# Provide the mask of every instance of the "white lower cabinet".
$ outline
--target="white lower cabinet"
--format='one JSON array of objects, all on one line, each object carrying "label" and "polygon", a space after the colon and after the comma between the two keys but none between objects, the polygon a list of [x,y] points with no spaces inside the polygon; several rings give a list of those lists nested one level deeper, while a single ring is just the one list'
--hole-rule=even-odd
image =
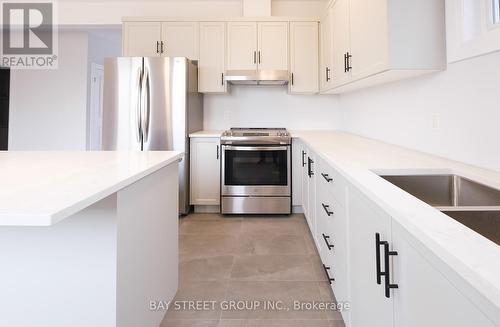
[{"label": "white lower cabinet", "polygon": [[[385,296],[385,279],[382,275],[378,281],[376,267],[380,267],[379,271],[385,271],[384,262],[384,246],[376,245],[376,236],[378,234],[381,242],[386,242],[389,247],[391,246],[391,218],[379,210],[359,192],[351,187],[349,191],[349,244],[350,300],[351,304],[350,321],[352,327],[389,327],[394,326],[393,315],[393,299]],[[377,257],[381,258],[377,265]]]},{"label": "white lower cabinet", "polygon": [[302,205],[302,172],[303,160],[302,151],[303,147],[302,142],[296,138],[292,140],[292,162],[291,166],[292,170],[292,205],[295,207]]},{"label": "white lower cabinet", "polygon": [[431,264],[429,258],[434,256],[430,253],[423,254],[420,245],[404,230],[397,224],[393,222],[392,235],[393,248],[398,252],[398,256],[393,258],[394,281],[399,285],[399,289],[395,290],[391,296],[394,301],[394,312],[395,326],[413,327],[430,326],[442,326],[465,327],[473,326],[490,327],[496,326],[493,322],[489,320],[477,305],[469,299],[449,281],[449,272],[441,271]]},{"label": "white lower cabinet", "polygon": [[190,151],[190,205],[220,205],[220,138],[201,138],[191,138]]}]

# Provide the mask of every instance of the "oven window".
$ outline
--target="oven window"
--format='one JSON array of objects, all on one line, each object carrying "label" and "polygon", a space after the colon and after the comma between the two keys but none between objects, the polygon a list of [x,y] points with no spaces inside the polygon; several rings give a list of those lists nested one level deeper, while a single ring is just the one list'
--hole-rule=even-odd
[{"label": "oven window", "polygon": [[279,150],[265,151],[257,150],[253,151],[229,150],[225,150],[225,160],[224,164],[225,174],[225,185],[252,185],[275,186],[286,186],[288,170],[287,163],[287,150]]}]

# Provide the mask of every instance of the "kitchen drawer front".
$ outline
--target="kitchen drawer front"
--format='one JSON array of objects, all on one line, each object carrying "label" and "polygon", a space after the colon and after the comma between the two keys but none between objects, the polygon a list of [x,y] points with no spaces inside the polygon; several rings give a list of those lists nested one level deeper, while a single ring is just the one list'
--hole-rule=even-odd
[{"label": "kitchen drawer front", "polygon": [[[325,190],[325,187],[318,186],[317,208],[316,206],[318,226],[317,231],[317,236],[320,246],[319,250],[322,261],[325,266],[329,268],[328,271],[329,276],[334,279],[331,283],[332,288],[336,295],[337,301],[348,301],[348,260],[347,220],[345,208],[337,201],[333,198],[329,192]],[[326,210],[323,205],[327,206]]]},{"label": "kitchen drawer front", "polygon": [[339,204],[344,207],[345,205],[346,184],[344,180],[339,173],[323,160],[319,159],[316,168],[317,175],[318,185],[323,186],[324,190],[330,193]]}]

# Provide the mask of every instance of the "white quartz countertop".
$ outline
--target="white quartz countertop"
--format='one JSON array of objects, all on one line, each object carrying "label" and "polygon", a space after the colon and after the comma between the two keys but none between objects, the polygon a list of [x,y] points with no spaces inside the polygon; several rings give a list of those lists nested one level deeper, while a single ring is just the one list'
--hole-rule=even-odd
[{"label": "white quartz countertop", "polygon": [[[500,173],[389,144],[339,131],[291,131],[292,137],[300,139],[322,159],[340,172],[343,176],[392,217],[393,221],[409,232],[420,243],[471,285],[476,293],[475,297],[478,301],[486,299],[493,305],[494,314],[500,319],[500,247],[482,236],[381,178],[376,174],[412,174],[416,173],[437,174],[457,174],[495,188],[500,189]],[[202,130],[199,135],[210,134]]]},{"label": "white quartz countertop", "polygon": [[158,152],[64,152],[0,152],[0,226],[50,226],[162,168],[183,158],[183,153],[166,151]]},{"label": "white quartz countertop", "polygon": [[480,301],[485,299],[494,306],[483,309],[500,318],[500,247],[494,243],[381,178],[376,174],[408,174],[421,173],[436,174],[440,173],[460,175],[492,187],[500,189],[500,173],[450,160],[343,132],[329,131],[293,131],[292,136],[301,140],[325,161],[340,172],[346,178],[393,218],[393,221],[409,232],[420,243],[434,254],[473,287],[478,306]]}]

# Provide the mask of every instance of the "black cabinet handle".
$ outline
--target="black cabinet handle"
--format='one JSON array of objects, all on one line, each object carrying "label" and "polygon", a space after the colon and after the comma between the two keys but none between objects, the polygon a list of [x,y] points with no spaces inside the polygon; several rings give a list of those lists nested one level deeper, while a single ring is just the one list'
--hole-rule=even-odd
[{"label": "black cabinet handle", "polygon": [[344,71],[346,74],[347,70],[347,53],[345,53],[344,56]]},{"label": "black cabinet handle", "polygon": [[328,236],[324,234],[322,234],[324,240],[328,248],[328,250],[332,250],[334,247],[334,245],[329,243],[330,236]]},{"label": "black cabinet handle", "polygon": [[388,242],[382,241],[380,241],[380,234],[376,232],[375,237],[376,259],[376,276],[377,284],[381,285],[381,276],[385,276],[385,272],[381,272],[380,253],[380,249],[381,245]]},{"label": "black cabinet handle", "polygon": [[156,41],[156,53],[160,53],[160,47],[159,49],[160,43],[159,41]]},{"label": "black cabinet handle", "polygon": [[294,83],[294,73],[291,73],[291,84],[293,87]]},{"label": "black cabinet handle", "polygon": [[258,62],[260,65],[261,61],[261,51],[258,51]]},{"label": "black cabinet handle", "polygon": [[305,167],[306,163],[305,157],[306,153],[305,151],[302,151],[302,167]]},{"label": "black cabinet handle", "polygon": [[347,63],[346,67],[347,71],[348,72],[352,70],[351,61],[352,55],[348,52],[347,51],[346,58]]},{"label": "black cabinet handle", "polygon": [[253,52],[253,56],[254,64],[258,63],[257,62],[256,58],[257,54],[256,51]]},{"label": "black cabinet handle", "polygon": [[390,243],[386,242],[382,245],[384,246],[385,268],[385,294],[386,298],[390,298],[390,290],[392,289],[396,289],[399,287],[398,284],[391,284],[390,281],[390,261],[389,263],[390,258],[388,257],[397,255],[399,254],[395,251],[390,251],[389,248],[389,244]]},{"label": "black cabinet handle", "polygon": [[322,202],[322,206],[328,216],[330,216],[334,214],[335,213],[329,210],[330,206],[323,203]]},{"label": "black cabinet handle", "polygon": [[333,178],[330,178],[328,174],[322,173],[321,174],[323,177],[328,183],[333,181]]},{"label": "black cabinet handle", "polygon": [[326,80],[327,82],[330,81],[331,77],[330,79],[330,71],[331,71],[329,67],[326,67],[325,72],[326,70]]},{"label": "black cabinet handle", "polygon": [[164,41],[161,41],[161,52],[163,55],[164,51]]},{"label": "black cabinet handle", "polygon": [[311,178],[314,174],[313,170],[312,169],[312,165],[314,162],[309,156],[308,159],[308,176]]},{"label": "black cabinet handle", "polygon": [[217,145],[217,152],[216,156],[217,160],[219,160],[220,154],[219,148],[220,149],[219,145]]},{"label": "black cabinet handle", "polygon": [[224,73],[221,73],[221,85],[224,85]]},{"label": "black cabinet handle", "polygon": [[328,280],[331,285],[334,280],[335,282],[335,279],[331,277],[330,277],[329,273],[330,267],[327,266],[323,264],[323,267]]},{"label": "black cabinet handle", "polygon": [[[390,256],[398,255],[397,251],[389,251],[389,243],[386,241],[380,241],[380,234],[376,233],[375,237],[376,253],[376,264],[377,284],[381,285],[381,277],[383,276],[385,280],[385,286],[384,284],[386,298],[390,298],[390,289],[396,289],[399,287],[398,284],[390,284]],[[384,272],[381,271],[381,266],[380,249],[381,245],[384,249]]]}]

